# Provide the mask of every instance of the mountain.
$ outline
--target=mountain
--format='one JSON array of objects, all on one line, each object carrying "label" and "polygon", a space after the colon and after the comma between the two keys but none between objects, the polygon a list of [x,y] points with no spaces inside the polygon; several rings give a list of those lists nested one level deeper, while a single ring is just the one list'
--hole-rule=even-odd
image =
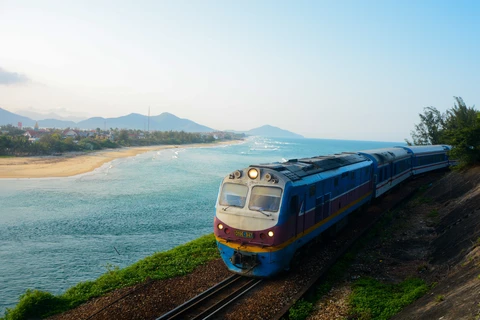
[{"label": "mountain", "polygon": [[280,128],[269,125],[263,125],[265,126],[258,127],[245,132],[244,133],[248,135],[257,136],[271,137],[278,138],[304,138],[303,136]]},{"label": "mountain", "polygon": [[124,116],[113,118],[104,118],[98,117],[90,118],[86,120],[78,122],[77,125],[80,129],[94,129],[99,128],[104,129],[104,126],[106,129],[113,128],[132,129],[147,130],[148,117],[137,113],[131,113],[131,114]]},{"label": "mountain", "polygon": [[0,125],[5,125],[10,124],[14,126],[17,126],[18,122],[22,122],[22,126],[27,126],[34,127],[35,123],[35,121],[27,117],[21,116],[14,113],[12,113],[2,108],[0,108]]},{"label": "mountain", "polygon": [[87,119],[85,117],[81,117],[70,115],[66,116],[62,116],[58,114],[53,112],[49,112],[48,114],[41,113],[30,110],[17,110],[16,112],[17,114],[37,121],[51,119],[68,121],[77,122]]},{"label": "mountain", "polygon": [[130,129],[166,131],[203,132],[210,132],[215,131],[214,129],[198,124],[190,120],[179,118],[172,114],[166,112],[159,115],[150,117],[135,113],[120,117],[114,118],[105,118],[97,117],[78,122],[76,126],[82,129],[111,128],[121,128]]},{"label": "mountain", "polygon": [[172,130],[176,130],[180,131],[182,130],[186,132],[210,132],[215,131],[214,129],[198,124],[190,120],[186,119],[180,118],[168,112],[165,112],[157,116],[150,117],[150,128],[152,128],[152,120],[160,129],[156,129],[158,130],[167,131]]},{"label": "mountain", "polygon": [[[39,127],[48,128],[67,128],[92,129],[100,128],[105,129],[114,128],[129,129],[167,131],[204,132],[212,132],[217,130],[199,124],[190,120],[180,118],[170,113],[165,112],[159,115],[150,117],[136,113],[132,113],[128,115],[114,118],[93,117],[79,122],[75,122],[66,120],[52,119],[38,120]],[[0,125],[12,124],[16,127],[18,122],[22,122],[23,126],[30,127],[34,127],[36,120],[16,114],[0,108]]]},{"label": "mountain", "polygon": [[39,120],[38,123],[39,127],[46,128],[68,128],[66,127],[73,128],[77,126],[76,122],[71,121],[54,119],[45,119],[43,120]]},{"label": "mountain", "polygon": [[[165,112],[159,115],[150,117],[136,113],[132,113],[128,115],[114,118],[93,117],[79,122],[75,122],[67,120],[53,119],[46,119],[38,121],[39,126],[43,128],[56,128],[60,129],[67,128],[92,129],[100,128],[103,129],[117,128],[122,129],[128,129],[166,131],[205,132],[212,132],[217,130],[199,124],[191,120],[180,118],[168,112]],[[246,131],[233,131],[237,133],[244,133],[247,135],[253,135],[269,137],[286,138],[304,138],[301,135],[269,125],[264,126]],[[34,127],[36,120],[16,114],[0,108],[0,125],[12,124],[16,127],[18,122],[22,122],[24,127]]]}]

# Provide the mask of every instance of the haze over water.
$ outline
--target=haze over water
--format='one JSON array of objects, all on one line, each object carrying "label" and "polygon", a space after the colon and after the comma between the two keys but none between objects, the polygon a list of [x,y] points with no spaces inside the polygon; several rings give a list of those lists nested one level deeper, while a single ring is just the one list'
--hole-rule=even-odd
[{"label": "haze over water", "polygon": [[145,153],[134,157],[115,160],[90,173],[68,178],[28,179],[0,179],[0,315],[8,307],[13,307],[26,289],[39,289],[58,294],[81,281],[93,280],[106,271],[109,265],[124,267],[158,251],[164,251],[212,232],[215,203],[220,182],[230,172],[254,164],[279,161],[303,157],[394,146],[404,143],[310,139],[272,139],[253,137],[240,144],[199,148],[179,148]]}]

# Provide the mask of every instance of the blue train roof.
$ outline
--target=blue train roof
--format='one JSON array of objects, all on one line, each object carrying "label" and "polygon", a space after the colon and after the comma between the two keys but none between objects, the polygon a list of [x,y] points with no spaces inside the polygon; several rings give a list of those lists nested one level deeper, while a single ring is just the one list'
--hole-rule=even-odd
[{"label": "blue train roof", "polygon": [[389,148],[377,149],[360,151],[357,153],[364,155],[369,158],[381,165],[381,164],[398,160],[409,157],[409,151],[403,148],[395,147],[393,148]]},{"label": "blue train roof", "polygon": [[403,146],[402,148],[411,152],[415,155],[427,153],[442,152],[448,151],[451,150],[451,147],[447,145],[419,145],[417,146]]},{"label": "blue train roof", "polygon": [[342,153],[344,154],[339,154],[324,156],[318,156],[309,158],[295,159],[288,160],[287,162],[281,163],[275,163],[255,165],[251,165],[250,167],[265,168],[277,171],[293,181],[299,180],[307,176],[319,173],[362,162],[369,160],[363,156],[353,153]]}]

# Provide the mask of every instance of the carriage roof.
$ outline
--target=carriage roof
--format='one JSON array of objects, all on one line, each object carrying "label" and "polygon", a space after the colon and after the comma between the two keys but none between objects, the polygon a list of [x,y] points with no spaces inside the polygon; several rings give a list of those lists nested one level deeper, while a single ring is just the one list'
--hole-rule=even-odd
[{"label": "carriage roof", "polygon": [[409,156],[409,152],[403,148],[395,147],[393,148],[387,148],[367,150],[359,151],[359,154],[362,154],[370,158],[375,161],[379,164],[381,164],[398,160],[405,158]]},{"label": "carriage roof", "polygon": [[403,146],[402,148],[409,151],[415,155],[426,153],[441,152],[445,152],[451,150],[451,147],[447,145],[419,145],[417,146]]},{"label": "carriage roof", "polygon": [[369,161],[368,159],[355,153],[344,153],[342,154],[338,154],[323,156],[317,156],[309,158],[295,159],[291,159],[283,163],[278,162],[274,163],[256,165],[252,165],[249,167],[264,168],[276,171],[284,175],[288,178],[293,181],[299,180],[307,176],[331,170],[362,162]]}]

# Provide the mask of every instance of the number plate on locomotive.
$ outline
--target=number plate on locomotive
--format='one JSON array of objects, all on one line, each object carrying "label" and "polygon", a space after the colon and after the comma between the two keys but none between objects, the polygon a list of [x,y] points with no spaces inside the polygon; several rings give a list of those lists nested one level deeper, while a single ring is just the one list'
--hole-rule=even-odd
[{"label": "number plate on locomotive", "polygon": [[247,238],[253,238],[253,233],[251,232],[236,230],[235,232],[235,236]]}]

